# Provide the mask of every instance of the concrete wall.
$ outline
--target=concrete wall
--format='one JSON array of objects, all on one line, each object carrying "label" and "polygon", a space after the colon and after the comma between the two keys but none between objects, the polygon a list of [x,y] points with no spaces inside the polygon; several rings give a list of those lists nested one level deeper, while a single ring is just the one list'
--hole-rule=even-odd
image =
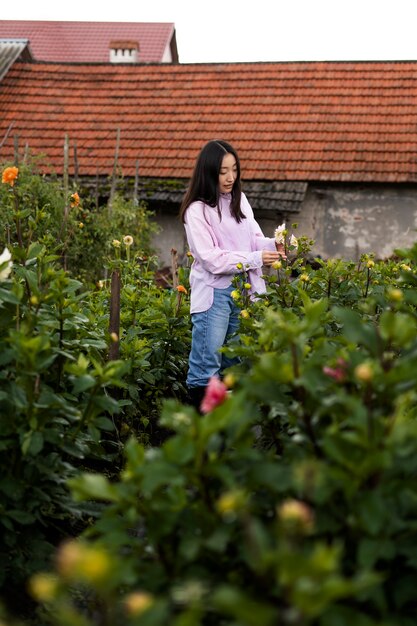
[{"label": "concrete wall", "polygon": [[[322,185],[310,185],[300,213],[287,216],[287,225],[298,223],[296,236],[304,235],[315,241],[311,254],[319,255],[323,258],[338,257],[350,260],[357,260],[362,253],[374,253],[377,258],[385,258],[390,256],[396,248],[411,247],[417,240],[417,187],[340,186]],[[162,229],[155,242],[161,262],[161,266],[170,266],[171,248],[178,250],[180,262],[186,251],[186,241],[183,227],[176,214],[156,211],[155,219]],[[274,230],[284,219],[277,206],[277,211],[255,215],[265,235],[273,236]]]},{"label": "concrete wall", "polygon": [[337,257],[356,261],[363,253],[374,253],[377,258],[388,258],[396,248],[411,247],[417,240],[417,188],[413,187],[345,187],[317,186],[309,188],[298,220],[299,225],[298,233],[306,235],[315,241],[313,253],[324,258]]}]

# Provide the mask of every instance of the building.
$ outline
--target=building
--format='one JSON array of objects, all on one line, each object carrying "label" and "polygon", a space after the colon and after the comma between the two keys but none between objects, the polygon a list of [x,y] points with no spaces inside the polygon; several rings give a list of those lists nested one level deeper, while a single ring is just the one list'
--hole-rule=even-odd
[{"label": "building", "polygon": [[67,63],[106,63],[110,62],[157,63],[178,63],[178,55],[175,27],[172,23],[103,22],[0,20],[0,40],[25,40],[29,43],[32,56],[36,61]]},{"label": "building", "polygon": [[70,158],[70,176],[77,175],[84,184],[93,186],[98,177],[104,181],[113,171],[117,143],[119,182],[129,194],[139,170],[139,193],[156,212],[156,218],[164,230],[157,241],[163,263],[168,263],[171,247],[184,252],[184,233],[177,217],[179,204],[200,147],[208,140],[219,137],[231,142],[241,155],[243,187],[266,234],[271,234],[279,222],[298,222],[298,233],[315,239],[314,254],[357,259],[362,252],[373,252],[379,257],[389,257],[397,247],[407,247],[416,240],[417,210],[417,62],[329,62],[197,64],[125,63],[53,63],[33,62],[21,52],[19,59],[12,62],[0,83],[0,161],[12,160],[17,136],[21,156],[27,150],[48,155],[46,167],[62,173],[64,141],[67,135],[71,154],[76,145],[77,162]]}]

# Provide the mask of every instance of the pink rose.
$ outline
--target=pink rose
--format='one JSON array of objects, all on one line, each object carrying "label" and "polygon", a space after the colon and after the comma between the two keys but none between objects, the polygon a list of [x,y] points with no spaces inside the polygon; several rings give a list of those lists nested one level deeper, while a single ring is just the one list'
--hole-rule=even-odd
[{"label": "pink rose", "polygon": [[211,411],[219,405],[223,403],[227,396],[227,387],[219,378],[215,377],[211,377],[205,391],[205,394],[200,407],[201,412],[205,414]]}]

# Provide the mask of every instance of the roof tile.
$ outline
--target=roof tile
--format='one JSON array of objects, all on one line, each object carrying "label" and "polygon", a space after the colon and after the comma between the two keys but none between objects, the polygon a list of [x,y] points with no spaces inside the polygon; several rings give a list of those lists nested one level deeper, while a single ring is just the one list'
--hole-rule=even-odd
[{"label": "roof tile", "polygon": [[131,40],[139,43],[139,61],[145,63],[162,61],[166,48],[170,43],[175,31],[174,23],[144,22],[140,23],[130,22],[101,22],[18,20],[0,20],[0,38],[21,38],[28,39],[34,56],[37,60],[52,62],[90,62],[109,63],[109,45],[112,40]]},{"label": "roof tile", "polygon": [[68,134],[71,142],[76,142],[80,175],[110,174],[112,170],[117,128],[121,131],[119,163],[125,176],[133,176],[139,158],[141,175],[149,177],[189,178],[198,151],[207,140],[220,136],[233,143],[239,151],[245,180],[305,181],[318,180],[364,182],[417,182],[417,62],[358,62],[256,63],[167,65],[117,65],[26,63],[17,62],[0,84],[0,145],[13,123],[13,131],[3,142],[0,159],[12,158],[14,133],[19,135],[21,145],[28,144],[33,153],[46,153],[56,171],[62,170],[64,134]]}]

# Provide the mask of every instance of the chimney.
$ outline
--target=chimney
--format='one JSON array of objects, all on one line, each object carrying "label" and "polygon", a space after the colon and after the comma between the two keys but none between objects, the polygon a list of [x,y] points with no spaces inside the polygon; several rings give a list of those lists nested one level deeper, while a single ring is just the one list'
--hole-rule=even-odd
[{"label": "chimney", "polygon": [[110,63],[138,63],[139,51],[139,43],[135,41],[129,40],[116,40],[110,42],[109,46],[110,54]]}]

